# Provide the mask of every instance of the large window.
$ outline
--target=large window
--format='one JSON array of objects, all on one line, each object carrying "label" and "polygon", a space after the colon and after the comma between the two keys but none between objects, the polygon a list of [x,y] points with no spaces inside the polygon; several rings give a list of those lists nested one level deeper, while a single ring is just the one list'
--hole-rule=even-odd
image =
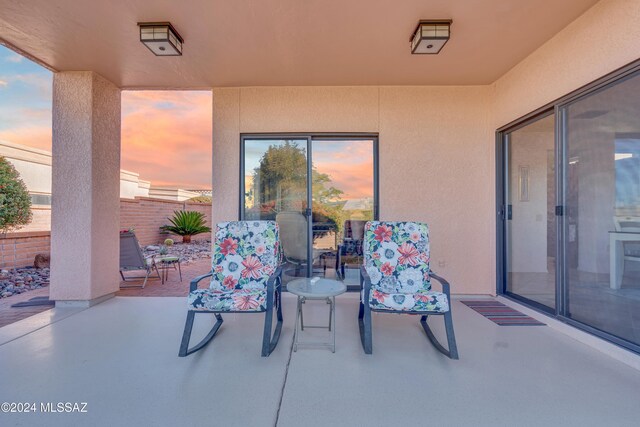
[{"label": "large window", "polygon": [[294,277],[311,275],[335,278],[345,281],[352,288],[359,288],[359,276],[358,269],[362,262],[362,245],[365,222],[377,218],[377,137],[373,135],[300,135],[296,136],[256,135],[244,135],[242,139],[242,172],[241,219],[255,219],[274,220],[278,222],[285,264],[284,271],[285,282]]},{"label": "large window", "polygon": [[556,253],[555,192],[554,117],[550,112],[529,121],[506,135],[506,206],[506,254],[507,292],[526,299],[530,302],[551,309],[555,307],[556,294],[555,279]]},{"label": "large window", "polygon": [[521,120],[498,131],[499,180],[498,205],[498,292],[559,317],[567,322],[640,353],[640,63],[627,67],[549,105]]},{"label": "large window", "polygon": [[636,74],[625,78],[567,104],[561,110],[565,125],[562,139],[567,153],[566,178],[564,183],[566,214],[564,218],[567,265],[566,270],[566,317],[640,345],[640,226],[640,140],[640,75]]}]

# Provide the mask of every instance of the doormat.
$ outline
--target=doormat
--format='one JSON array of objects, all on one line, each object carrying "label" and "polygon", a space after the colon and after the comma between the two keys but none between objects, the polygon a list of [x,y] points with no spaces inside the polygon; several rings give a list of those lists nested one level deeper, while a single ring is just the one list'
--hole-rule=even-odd
[{"label": "doormat", "polygon": [[545,324],[514,309],[498,301],[477,300],[475,301],[461,301],[462,303],[500,326],[545,326]]},{"label": "doormat", "polygon": [[12,308],[26,307],[35,306],[55,306],[55,301],[49,299],[49,297],[34,297],[27,301],[22,302],[11,305]]}]

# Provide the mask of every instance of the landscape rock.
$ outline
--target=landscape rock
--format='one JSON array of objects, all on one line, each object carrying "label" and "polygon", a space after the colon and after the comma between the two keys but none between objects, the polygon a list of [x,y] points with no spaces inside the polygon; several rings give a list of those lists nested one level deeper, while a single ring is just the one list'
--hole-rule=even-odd
[{"label": "landscape rock", "polygon": [[36,254],[34,261],[34,267],[37,268],[49,268],[50,266],[50,254],[46,253]]},{"label": "landscape rock", "polygon": [[5,298],[32,290],[49,286],[50,276],[50,268],[43,268],[27,267],[0,271],[0,298]]},{"label": "landscape rock", "polygon": [[194,241],[190,243],[179,243],[177,242],[170,246],[162,246],[167,249],[167,254],[161,255],[159,254],[161,247],[154,245],[145,247],[144,252],[145,256],[153,255],[160,256],[175,256],[179,257],[182,264],[188,264],[200,259],[211,258],[211,241],[207,240],[201,241]]}]

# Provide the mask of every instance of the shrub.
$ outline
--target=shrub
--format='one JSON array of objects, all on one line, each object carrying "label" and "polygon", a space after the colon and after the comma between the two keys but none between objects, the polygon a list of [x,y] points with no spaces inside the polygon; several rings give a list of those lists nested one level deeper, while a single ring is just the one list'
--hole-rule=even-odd
[{"label": "shrub", "polygon": [[210,227],[205,225],[205,217],[203,213],[195,211],[174,211],[174,217],[169,219],[172,225],[166,225],[160,228],[163,230],[183,237],[183,243],[190,243],[193,235],[209,232],[211,231]]},{"label": "shrub", "polygon": [[31,199],[26,187],[13,165],[0,155],[0,233],[4,233],[21,227],[28,224],[32,220],[31,203]]},{"label": "shrub", "polygon": [[212,202],[212,197],[208,196],[197,196],[187,200],[187,202],[190,202],[204,204],[211,204]]},{"label": "shrub", "polygon": [[164,245],[167,246],[172,246],[174,244],[174,240],[169,238],[168,238],[164,240]]}]

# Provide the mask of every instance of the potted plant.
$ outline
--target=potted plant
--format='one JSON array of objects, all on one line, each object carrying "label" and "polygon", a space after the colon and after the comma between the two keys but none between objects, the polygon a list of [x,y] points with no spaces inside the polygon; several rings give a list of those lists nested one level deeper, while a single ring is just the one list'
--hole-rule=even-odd
[{"label": "potted plant", "polygon": [[174,217],[169,219],[171,225],[162,226],[161,229],[176,235],[182,236],[183,239],[183,243],[190,243],[193,235],[210,232],[211,228],[205,225],[206,223],[205,217],[203,213],[195,211],[174,211]]}]

